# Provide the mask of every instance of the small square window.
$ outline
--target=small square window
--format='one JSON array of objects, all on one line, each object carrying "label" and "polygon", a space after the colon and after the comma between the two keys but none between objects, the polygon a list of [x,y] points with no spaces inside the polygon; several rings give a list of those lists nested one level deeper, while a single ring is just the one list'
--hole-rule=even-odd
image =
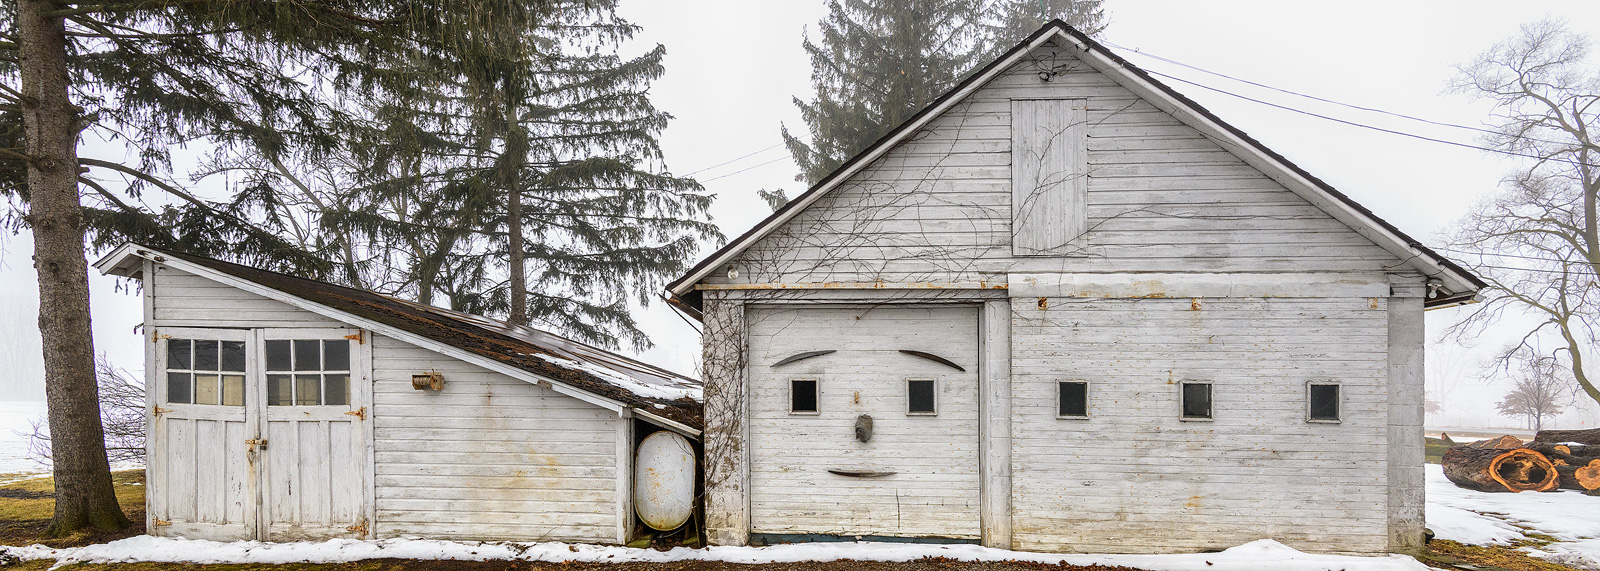
[{"label": "small square window", "polygon": [[1058,416],[1065,418],[1087,418],[1087,389],[1088,383],[1083,381],[1064,381],[1058,383]]},{"label": "small square window", "polygon": [[814,379],[795,379],[790,381],[791,413],[804,414],[818,414],[818,382]]},{"label": "small square window", "polygon": [[907,380],[908,415],[936,415],[935,381],[930,379],[911,379]]},{"label": "small square window", "polygon": [[1336,384],[1310,384],[1308,398],[1308,420],[1322,422],[1338,422],[1340,418],[1340,386]]},{"label": "small square window", "polygon": [[1181,387],[1182,395],[1181,411],[1183,419],[1196,420],[1207,420],[1212,418],[1212,384],[1205,382],[1182,382]]}]

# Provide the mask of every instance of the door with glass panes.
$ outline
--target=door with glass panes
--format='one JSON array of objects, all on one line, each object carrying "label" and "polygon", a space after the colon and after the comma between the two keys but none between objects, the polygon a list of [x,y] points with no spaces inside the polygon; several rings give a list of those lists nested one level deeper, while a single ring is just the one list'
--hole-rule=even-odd
[{"label": "door with glass panes", "polygon": [[353,329],[159,330],[158,331],[157,362],[164,364],[164,381],[157,386],[151,444],[151,531],[156,534],[225,539],[295,540],[369,536],[368,413],[370,384],[363,336]]}]

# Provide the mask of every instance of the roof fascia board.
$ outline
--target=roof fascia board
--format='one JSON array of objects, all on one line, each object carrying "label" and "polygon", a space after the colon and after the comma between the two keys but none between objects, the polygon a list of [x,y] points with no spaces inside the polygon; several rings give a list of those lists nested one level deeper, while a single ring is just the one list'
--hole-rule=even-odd
[{"label": "roof fascia board", "polygon": [[643,409],[638,407],[632,407],[633,414],[645,421],[659,426],[685,435],[694,438],[699,439],[701,435],[701,431],[669,419],[650,413]]},{"label": "roof fascia board", "polygon": [[798,197],[783,209],[768,218],[724,248],[708,262],[702,263],[699,270],[687,275],[668,286],[670,293],[681,296],[693,291],[694,285],[723,265],[735,258],[774,229],[789,221],[832,190],[844,183],[949,109],[980,89],[1036,48],[1056,35],[1042,32],[980,75],[968,81],[949,97],[923,112],[909,123],[904,124],[889,137],[876,143],[863,154],[851,159],[843,170],[832,173],[827,180]]},{"label": "roof fascia board", "polygon": [[135,255],[138,245],[132,242],[123,244],[94,263],[93,267],[103,275],[118,275],[124,277],[130,277],[131,273],[115,273],[129,256]]},{"label": "roof fascia board", "polygon": [[1101,51],[1088,45],[1057,27],[1056,34],[1068,40],[1083,59],[1124,87],[1218,143],[1256,169],[1292,191],[1405,262],[1431,276],[1442,276],[1451,280],[1446,289],[1453,291],[1475,290],[1470,280],[1440,264],[1382,225],[1377,223],[1368,215],[1358,211],[1345,202],[1327,194],[1322,187],[1261,150],[1258,146],[1237,136],[1234,132],[1175,98],[1166,90],[1150,82]]},{"label": "roof fascia board", "polygon": [[479,355],[390,326],[351,314],[203,266],[172,257],[166,257],[158,262],[223,284],[278,301],[381,334],[534,384],[546,384],[555,391],[601,407],[620,412],[629,406],[621,402],[606,398],[515,367],[511,367]]}]

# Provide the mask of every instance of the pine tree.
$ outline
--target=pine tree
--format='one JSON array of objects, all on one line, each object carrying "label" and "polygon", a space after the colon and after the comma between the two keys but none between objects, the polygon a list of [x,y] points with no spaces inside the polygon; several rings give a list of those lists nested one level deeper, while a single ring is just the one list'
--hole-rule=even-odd
[{"label": "pine tree", "polygon": [[[63,535],[88,525],[111,531],[128,525],[113,496],[99,417],[90,331],[85,247],[131,241],[232,259],[312,277],[331,276],[348,243],[328,242],[304,228],[292,228],[317,197],[286,181],[306,164],[339,154],[348,140],[350,117],[335,94],[356,89],[403,92],[423,84],[404,65],[439,68],[460,59],[461,14],[502,20],[529,13],[537,1],[427,4],[381,0],[345,3],[258,3],[218,1],[112,0],[76,5],[54,0],[8,0],[0,5],[0,141],[0,190],[16,208],[8,219],[33,231],[42,307],[41,319],[57,499],[48,534]],[[212,148],[210,163],[222,171],[247,174],[224,201],[210,201],[176,184],[170,147],[198,143]],[[134,161],[78,156],[83,136],[125,144]],[[158,189],[167,203],[147,207],[146,193]],[[355,278],[353,257],[345,255],[344,276]]]},{"label": "pine tree", "polygon": [[398,247],[405,253],[376,262],[391,283],[426,304],[438,293],[452,309],[505,317],[514,324],[537,323],[604,346],[649,346],[627,311],[630,298],[646,304],[663,283],[686,268],[701,241],[722,239],[706,212],[712,197],[693,181],[667,175],[656,138],[670,117],[650,104],[647,88],[663,71],[661,46],[631,59],[620,56],[617,49],[639,29],[615,15],[615,1],[568,1],[545,3],[536,27],[491,21],[457,39],[469,56],[453,92],[426,100],[397,100],[377,112],[393,144],[371,146],[372,171],[362,181],[366,201],[329,219],[362,239]]},{"label": "pine tree", "polygon": [[828,17],[819,23],[820,44],[808,35],[803,44],[812,61],[813,98],[810,102],[794,99],[809,130],[809,143],[782,128],[782,137],[801,171],[795,179],[812,185],[960,82],[976,66],[984,64],[1051,19],[1059,17],[1087,32],[1102,29],[1104,16],[1100,0],[832,0]]}]

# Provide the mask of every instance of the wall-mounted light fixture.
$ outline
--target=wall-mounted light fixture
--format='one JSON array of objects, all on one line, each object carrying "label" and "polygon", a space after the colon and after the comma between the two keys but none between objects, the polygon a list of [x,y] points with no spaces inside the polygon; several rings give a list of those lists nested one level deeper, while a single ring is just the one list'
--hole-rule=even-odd
[{"label": "wall-mounted light fixture", "polygon": [[412,377],[412,387],[416,390],[431,390],[438,391],[443,389],[443,379],[442,374],[436,371],[425,372],[427,373],[414,374]]}]

